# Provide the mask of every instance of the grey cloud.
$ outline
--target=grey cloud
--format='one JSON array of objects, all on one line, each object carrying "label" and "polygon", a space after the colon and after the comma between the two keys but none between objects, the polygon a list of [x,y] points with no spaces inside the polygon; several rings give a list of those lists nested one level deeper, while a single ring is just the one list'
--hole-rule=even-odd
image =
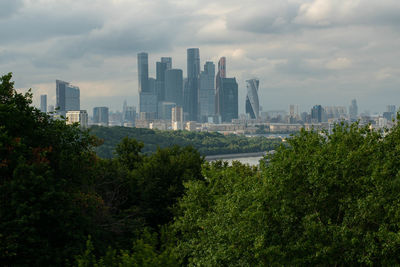
[{"label": "grey cloud", "polygon": [[1,24],[1,20],[5,19],[13,15],[17,10],[23,6],[23,1],[21,0],[2,0],[0,3],[0,22]]}]

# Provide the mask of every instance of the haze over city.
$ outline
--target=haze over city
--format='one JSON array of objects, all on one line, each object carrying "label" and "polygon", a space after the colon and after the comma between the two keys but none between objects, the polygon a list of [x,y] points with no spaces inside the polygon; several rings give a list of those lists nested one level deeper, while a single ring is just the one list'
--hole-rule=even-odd
[{"label": "haze over city", "polygon": [[138,106],[137,54],[144,51],[149,54],[149,75],[155,78],[155,63],[162,56],[173,57],[173,68],[180,68],[186,77],[186,48],[199,47],[201,66],[207,61],[217,62],[220,57],[225,56],[227,60],[227,76],[236,77],[239,89],[239,113],[243,113],[246,93],[246,80],[256,76],[260,81],[259,97],[262,110],[287,109],[289,104],[298,104],[301,110],[309,110],[314,104],[349,106],[351,99],[357,99],[360,111],[382,112],[388,104],[395,104],[400,95],[400,70],[399,56],[400,39],[399,28],[400,1],[339,0],[287,1],[152,1],[83,1],[51,0],[28,1],[2,0],[0,4],[0,69],[2,73],[13,72],[17,88],[22,91],[32,88],[34,95],[34,104],[38,106],[40,94],[48,94],[48,103],[55,103],[55,79],[68,80],[81,88],[81,107],[90,110],[95,106],[107,105],[112,110],[120,110],[125,99],[132,105]]}]

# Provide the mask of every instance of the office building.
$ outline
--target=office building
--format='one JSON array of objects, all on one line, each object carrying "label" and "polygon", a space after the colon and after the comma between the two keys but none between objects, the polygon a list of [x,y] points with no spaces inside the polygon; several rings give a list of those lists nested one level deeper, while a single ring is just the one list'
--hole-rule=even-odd
[{"label": "office building", "polygon": [[67,111],[76,110],[80,110],[80,91],[79,87],[71,85],[70,83],[64,81],[58,80],[56,80],[56,108],[58,108],[58,111],[59,115],[65,116]]},{"label": "office building", "polygon": [[165,72],[167,69],[167,63],[163,62],[156,62],[156,81],[155,88],[156,86],[157,97],[159,102],[165,100]]},{"label": "office building", "polygon": [[167,69],[171,69],[172,67],[172,58],[170,57],[161,57],[161,62],[166,64],[167,68]]},{"label": "office building", "polygon": [[170,69],[165,71],[165,101],[168,102],[172,102],[179,106],[183,106],[183,74],[182,70],[178,69]]},{"label": "office building", "polygon": [[321,105],[316,105],[312,108],[311,113],[311,122],[314,123],[319,123],[323,122],[323,117],[324,117],[323,113],[324,113],[323,109]]},{"label": "office building", "polygon": [[49,105],[47,111],[50,112],[54,112],[55,110],[54,105]]},{"label": "office building", "polygon": [[108,107],[96,107],[94,108],[93,109],[93,123],[97,125],[106,126],[110,125],[109,124],[109,111]]},{"label": "office building", "polygon": [[66,112],[66,124],[70,124],[79,123],[80,127],[85,128],[89,127],[88,126],[88,115],[86,110],[82,110],[74,111],[71,110]]},{"label": "office building", "polygon": [[251,79],[246,81],[247,92],[245,106],[245,110],[247,114],[249,114],[250,118],[253,119],[259,119],[259,101],[258,94],[259,84],[259,80],[257,79]]},{"label": "office building", "polygon": [[204,71],[200,72],[199,89],[199,120],[202,122],[207,122],[209,117],[215,116],[215,84],[214,80],[215,74],[215,63],[207,61],[204,66]]},{"label": "office building", "polygon": [[353,121],[357,120],[358,112],[358,108],[357,104],[356,99],[353,99],[351,102],[351,104],[349,108],[349,117],[351,121]]},{"label": "office building", "polygon": [[138,54],[137,53],[138,69],[138,85],[139,93],[144,92],[149,92],[148,80],[149,76],[148,71],[148,54],[143,52]]},{"label": "office building", "polygon": [[215,98],[219,100],[216,104],[216,112],[220,119],[220,122],[232,122],[232,119],[238,119],[238,85],[235,78],[219,78],[219,87],[217,93],[219,95]]},{"label": "office building", "polygon": [[188,113],[188,119],[194,121],[198,121],[198,88],[199,84],[200,66],[200,57],[198,48],[188,48],[187,51],[187,87],[185,93],[188,95],[185,98],[186,102],[184,106],[184,110]]},{"label": "office building", "polygon": [[221,57],[218,63],[218,71],[216,77],[215,85],[216,85],[215,104],[215,113],[218,114],[219,114],[219,108],[218,106],[220,102],[220,100],[219,98],[221,94],[220,92],[221,88],[221,86],[220,82],[222,78],[226,78],[226,59],[225,57]]},{"label": "office building", "polygon": [[41,112],[47,113],[47,95],[40,95],[40,108]]}]

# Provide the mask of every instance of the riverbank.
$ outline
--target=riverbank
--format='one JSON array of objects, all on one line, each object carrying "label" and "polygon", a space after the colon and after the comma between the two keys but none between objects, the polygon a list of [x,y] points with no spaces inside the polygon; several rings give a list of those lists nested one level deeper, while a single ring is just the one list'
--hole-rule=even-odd
[{"label": "riverbank", "polygon": [[261,157],[265,156],[268,153],[265,151],[263,152],[259,152],[245,153],[241,153],[229,154],[213,155],[207,156],[206,155],[205,160],[210,161],[219,160],[223,160],[239,158]]}]

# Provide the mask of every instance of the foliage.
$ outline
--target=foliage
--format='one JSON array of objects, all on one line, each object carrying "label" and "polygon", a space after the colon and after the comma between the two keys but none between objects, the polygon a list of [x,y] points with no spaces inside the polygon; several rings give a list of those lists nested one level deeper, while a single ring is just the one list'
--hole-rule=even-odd
[{"label": "foliage", "polygon": [[342,124],[335,127],[332,134],[302,131],[297,137],[288,140],[289,145],[280,147],[274,155],[270,157],[268,165],[262,165],[260,172],[253,172],[247,167],[236,164],[231,167],[218,163],[212,164],[204,169],[206,180],[187,183],[187,192],[179,203],[177,218],[171,228],[175,237],[176,251],[181,263],[193,266],[197,265],[212,266],[222,265],[237,266],[282,265],[398,265],[400,261],[400,178],[399,174],[400,158],[400,125],[384,133],[354,124],[350,126]]},{"label": "foliage", "polygon": [[11,81],[11,73],[0,78],[0,194],[1,198],[0,205],[0,261],[6,265],[38,265],[59,264],[78,252],[83,241],[89,233],[95,236],[99,233],[97,228],[91,228],[93,217],[83,215],[97,210],[87,210],[85,201],[82,196],[92,198],[91,192],[84,190],[83,185],[88,182],[87,175],[91,170],[94,154],[90,151],[95,139],[75,127],[66,126],[64,121],[53,121],[46,115],[30,106],[32,96],[29,92],[23,95],[16,92]]},{"label": "foliage", "polygon": [[138,128],[116,127],[105,127],[93,126],[90,133],[105,141],[102,145],[96,148],[98,155],[103,158],[112,158],[116,145],[125,137],[132,138],[144,143],[143,153],[147,154],[154,153],[158,147],[163,148],[169,147],[173,145],[184,146],[192,146],[200,152],[203,156],[211,155],[256,152],[262,152],[275,149],[281,142],[280,138],[270,139],[263,137],[249,137],[234,135],[225,135],[215,132],[200,132],[178,131],[164,131]]}]

